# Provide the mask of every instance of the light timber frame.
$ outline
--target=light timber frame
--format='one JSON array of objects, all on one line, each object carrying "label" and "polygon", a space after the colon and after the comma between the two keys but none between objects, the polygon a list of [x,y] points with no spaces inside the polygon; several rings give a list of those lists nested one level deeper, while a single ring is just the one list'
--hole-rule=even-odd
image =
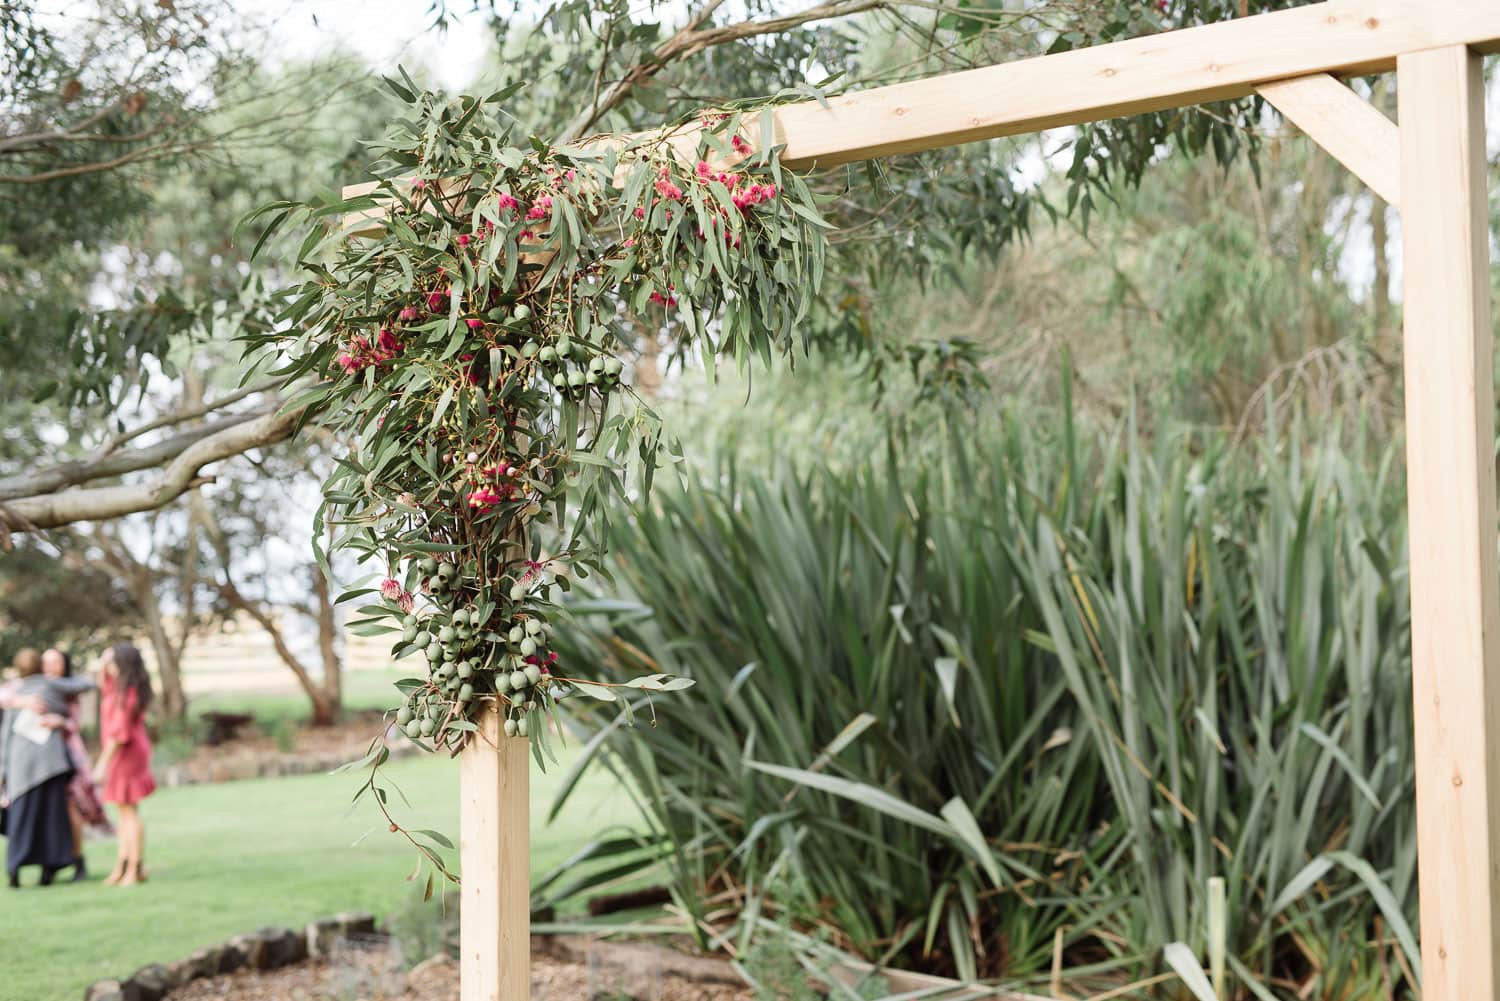
[{"label": "light timber frame", "polygon": [[[1500,0],[1333,0],[1272,13],[925,79],[774,109],[775,135],[787,167],[809,169],[1258,93],[1402,213],[1406,417],[1423,985],[1425,1001],[1500,1001],[1500,582],[1497,578],[1496,474],[1482,54],[1500,52]],[[525,741],[501,739],[493,713],[462,758],[462,1001],[520,1001],[529,995],[527,755]],[[1397,72],[1399,127],[1340,82],[1339,77]],[[347,196],[370,190],[365,184],[344,189]]]}]

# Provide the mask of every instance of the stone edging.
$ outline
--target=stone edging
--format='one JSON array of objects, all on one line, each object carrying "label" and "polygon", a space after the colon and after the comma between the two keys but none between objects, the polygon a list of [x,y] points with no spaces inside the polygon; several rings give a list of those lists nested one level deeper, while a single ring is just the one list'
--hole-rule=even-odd
[{"label": "stone edging", "polygon": [[126,978],[101,980],[91,985],[85,993],[85,1001],[163,1001],[174,990],[194,980],[233,972],[244,968],[266,970],[290,965],[309,958],[326,958],[335,943],[347,937],[370,934],[376,932],[376,917],[364,912],[344,912],[333,917],[311,922],[301,932],[282,927],[270,927],[248,934],[235,936],[220,945],[199,949],[186,958],[169,964],[151,964],[142,967]]}]

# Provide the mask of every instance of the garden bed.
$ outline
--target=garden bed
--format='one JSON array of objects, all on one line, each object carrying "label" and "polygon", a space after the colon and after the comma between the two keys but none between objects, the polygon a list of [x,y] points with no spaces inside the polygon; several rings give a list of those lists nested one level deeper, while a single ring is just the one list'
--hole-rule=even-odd
[{"label": "garden bed", "polygon": [[[197,980],[171,993],[167,1001],[343,1001],[354,996],[369,1001],[455,1001],[459,996],[458,964],[442,955],[402,971],[400,953],[386,940],[350,940],[325,960],[304,962],[274,970],[244,970],[226,975]],[[558,950],[539,940],[532,958],[532,1001],[651,999],[655,1001],[749,1001],[754,995],[748,987],[716,980],[704,980],[655,964]]]}]

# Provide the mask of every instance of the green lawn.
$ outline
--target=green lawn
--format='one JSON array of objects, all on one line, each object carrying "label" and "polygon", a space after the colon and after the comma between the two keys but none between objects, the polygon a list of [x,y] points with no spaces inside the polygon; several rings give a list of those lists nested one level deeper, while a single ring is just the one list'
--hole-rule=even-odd
[{"label": "green lawn", "polygon": [[[99,978],[125,975],[144,963],[180,959],[195,949],[265,925],[296,925],[343,910],[360,909],[382,914],[409,901],[413,889],[405,880],[416,858],[404,840],[386,832],[372,803],[348,804],[360,779],[347,774],[258,780],[162,790],[146,802],[148,884],[114,889],[98,883],[113,861],[113,843],[91,842],[87,851],[93,879],[87,884],[0,891],[0,1001],[49,1001],[82,998],[86,985]],[[606,772],[593,773],[567,809],[550,828],[541,823],[563,768],[533,773],[533,874],[547,871],[607,827],[635,822],[634,807]],[[410,808],[396,800],[396,816],[413,826],[435,828],[457,841],[457,767],[450,759],[425,757],[392,764],[384,772],[410,798]],[[38,871],[30,868],[25,881],[33,885]]]}]

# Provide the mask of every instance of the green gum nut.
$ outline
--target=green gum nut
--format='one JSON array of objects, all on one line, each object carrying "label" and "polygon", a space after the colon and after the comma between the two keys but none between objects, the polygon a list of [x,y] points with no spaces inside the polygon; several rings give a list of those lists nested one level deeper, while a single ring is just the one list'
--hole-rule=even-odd
[{"label": "green gum nut", "polygon": [[432,639],[431,633],[426,632],[418,632],[412,641],[418,649],[424,649],[428,647]]},{"label": "green gum nut", "polygon": [[409,737],[414,739],[422,736],[421,722],[413,720],[405,724],[403,728],[404,733]]},{"label": "green gum nut", "polygon": [[422,736],[430,736],[436,731],[436,722],[430,718],[426,718],[419,722],[419,731]]},{"label": "green gum nut", "polygon": [[564,335],[557,341],[556,345],[557,357],[565,359],[568,357],[572,349],[572,343],[568,337]]},{"label": "green gum nut", "polygon": [[410,705],[403,705],[398,711],[396,721],[399,726],[405,727],[414,717],[414,713]]},{"label": "green gum nut", "polygon": [[518,582],[510,588],[509,596],[512,601],[519,602],[525,600],[527,594],[527,590],[524,584]]},{"label": "green gum nut", "polygon": [[517,721],[513,719],[505,719],[503,728],[506,736],[513,737],[517,735],[518,729]]},{"label": "green gum nut", "polygon": [[524,689],[527,683],[527,677],[524,671],[517,670],[510,673],[509,679],[512,689]]},{"label": "green gum nut", "polygon": [[619,359],[611,357],[605,360],[603,369],[609,376],[618,376],[623,368],[623,364]]},{"label": "green gum nut", "polygon": [[576,388],[585,384],[585,374],[577,369],[568,374],[567,381],[569,386]]},{"label": "green gum nut", "polygon": [[402,622],[403,626],[413,628],[418,625],[418,621],[415,615],[411,614],[408,614],[403,617]]},{"label": "green gum nut", "polygon": [[539,635],[542,631],[542,627],[541,622],[537,619],[533,618],[525,620],[525,632],[529,635],[534,636]]},{"label": "green gum nut", "polygon": [[420,566],[423,572],[430,575],[436,573],[438,569],[438,564],[435,558],[427,557],[421,561]]},{"label": "green gum nut", "polygon": [[521,640],[519,647],[520,653],[523,657],[530,656],[536,652],[536,642],[529,637]]},{"label": "green gum nut", "polygon": [[521,347],[521,354],[523,358],[530,358],[538,354],[539,346],[536,341],[528,341]]},{"label": "green gum nut", "polygon": [[438,637],[439,641],[443,643],[451,643],[456,637],[456,631],[454,627],[450,626],[444,626],[439,630]]},{"label": "green gum nut", "polygon": [[412,644],[416,639],[418,632],[415,626],[408,626],[403,629],[402,636],[403,643]]},{"label": "green gum nut", "polygon": [[551,346],[541,347],[537,353],[537,357],[540,362],[544,364],[551,364],[555,362],[557,358],[556,350]]},{"label": "green gum nut", "polygon": [[521,642],[525,635],[525,631],[522,626],[517,625],[511,628],[508,633],[508,638],[509,642],[515,644]]},{"label": "green gum nut", "polygon": [[523,322],[531,317],[531,309],[524,304],[518,304],[514,309],[511,315],[512,319],[518,322]]},{"label": "green gum nut", "polygon": [[445,581],[454,577],[456,573],[456,567],[451,563],[444,562],[438,565],[437,572],[438,576]]},{"label": "green gum nut", "polygon": [[567,375],[561,372],[557,372],[552,379],[552,384],[557,388],[561,389],[566,387],[569,381]]},{"label": "green gum nut", "polygon": [[520,737],[527,737],[529,732],[529,726],[528,721],[524,716],[516,721],[516,735]]},{"label": "green gum nut", "polygon": [[528,665],[524,672],[529,682],[534,685],[540,682],[542,676],[540,667],[536,665]]},{"label": "green gum nut", "polygon": [[459,690],[458,697],[461,702],[467,702],[473,699],[473,688],[471,684],[465,683],[460,686]]}]

